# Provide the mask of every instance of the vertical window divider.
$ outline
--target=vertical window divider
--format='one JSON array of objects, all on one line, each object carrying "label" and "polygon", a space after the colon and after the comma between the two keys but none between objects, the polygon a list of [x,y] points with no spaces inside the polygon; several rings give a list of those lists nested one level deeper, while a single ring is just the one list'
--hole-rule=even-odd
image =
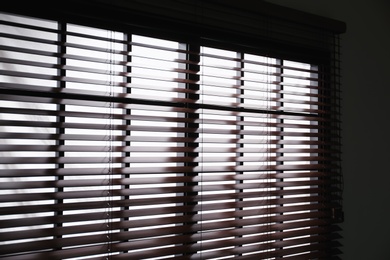
[{"label": "vertical window divider", "polygon": [[[202,155],[200,160],[201,164],[200,170],[201,174],[200,183],[201,181],[200,194],[201,192],[200,198],[201,203],[202,201],[200,208],[201,213],[199,218],[201,223],[200,240],[201,241],[199,249],[200,253],[199,255],[199,259],[202,260],[203,246],[203,176],[204,168],[203,170],[204,162],[203,164],[204,152],[204,132],[203,134],[204,125],[203,108],[201,108],[199,113],[198,114],[198,118],[200,113],[201,115],[202,113],[201,123],[202,127],[201,127],[200,131],[202,135],[200,141],[202,144],[201,149],[201,153]],[[201,104],[203,105],[204,101],[204,97],[203,93],[199,93],[202,85],[203,87],[204,85],[204,59],[200,63],[202,52],[202,48],[199,43],[197,46],[198,54],[196,61],[200,62],[199,66],[199,70],[198,71],[200,75],[198,77],[199,82],[197,90],[198,90],[198,100],[199,98]],[[202,12],[204,10],[202,5]],[[198,157],[199,159],[199,155],[198,153]]]},{"label": "vertical window divider", "polygon": [[[200,221],[200,238],[200,243],[199,250],[197,250],[197,254],[199,251],[199,259],[202,260],[203,246],[203,202],[203,187],[204,183],[203,181],[204,171],[203,167],[204,165],[203,161],[204,155],[204,139],[203,141],[204,135],[203,131],[204,127],[204,117],[203,112],[204,94],[200,90],[204,88],[204,59],[201,58],[203,50],[201,44],[201,39],[199,35],[195,40],[196,44],[193,46],[191,44],[189,49],[191,52],[191,45],[193,48],[193,51],[196,53],[194,61],[198,63],[198,66],[195,65],[193,69],[197,72],[196,76],[194,75],[194,79],[199,83],[194,87],[198,94],[197,99],[201,105],[201,107],[197,107],[198,111],[197,116],[198,120],[201,113],[201,129],[198,123],[197,128],[201,134],[201,138],[199,141],[199,134],[198,137],[198,142],[201,142],[201,151],[200,149],[201,157],[198,152],[197,156],[201,165],[200,170],[200,202],[201,200],[200,209],[201,213],[199,217]],[[200,23],[204,26],[205,8],[204,1],[198,1],[196,6],[197,12],[199,12]],[[199,143],[198,143],[197,147],[199,147]],[[199,212],[196,213],[199,215]],[[199,172],[198,175],[199,178]]]},{"label": "vertical window divider", "polygon": [[[270,73],[269,69],[270,63],[269,65],[270,58],[268,52],[266,55],[266,67],[267,65],[266,74],[266,108],[268,112],[266,116],[266,130],[267,134],[266,141],[266,157],[268,158],[265,164],[266,166],[266,195],[268,200],[270,200],[271,190],[270,172],[271,164],[270,159],[270,155],[271,141],[272,143],[270,132],[271,131],[270,126],[270,113],[272,106],[270,103],[271,102],[270,91],[270,77],[269,73]],[[266,256],[268,260],[271,255],[271,250],[272,250],[270,241],[271,223],[270,224],[271,216],[270,218],[271,206],[267,200],[266,213],[267,225],[266,231],[266,235],[267,239],[265,250],[266,248]],[[266,25],[266,35],[270,34],[270,28],[271,24],[267,18]]]},{"label": "vertical window divider", "polygon": [[[66,62],[66,53],[67,49],[66,45],[67,39],[67,24],[64,22],[57,22],[59,31],[58,35],[58,39],[59,47],[58,45],[59,56],[58,61],[59,65],[58,74],[60,79],[57,83],[60,89],[66,89],[66,82],[63,77],[66,77],[66,68],[65,70]],[[58,103],[56,109],[59,114],[57,117],[57,121],[59,125],[57,129],[57,134],[61,135],[65,134],[65,130],[63,126],[62,126],[65,122],[65,116],[61,115],[61,112],[65,111],[65,104]],[[57,144],[57,152],[56,156],[58,161],[62,161],[59,159],[65,157],[65,140],[58,137]],[[56,212],[55,217],[59,217],[63,216],[63,212],[62,207],[57,207],[58,209]],[[56,174],[56,181],[60,182],[64,180],[64,176],[60,174]],[[63,205],[64,201],[60,197],[62,196],[56,196],[58,197],[55,202],[58,205]],[[61,185],[56,187],[56,193],[64,193],[64,189]],[[55,228],[59,228],[63,227],[63,223],[56,221]],[[64,163],[58,163],[57,165],[58,169],[62,169],[65,167]],[[62,238],[62,235],[57,235],[56,238]],[[61,246],[58,250],[62,249]]]},{"label": "vertical window divider", "polygon": [[[267,235],[266,251],[268,260],[272,254],[271,251],[272,249],[270,240],[271,238],[271,234],[272,230],[271,225],[271,203],[267,202],[267,228],[266,237]],[[267,110],[271,111],[272,107],[271,100],[271,92],[270,71],[270,58],[267,54],[267,69],[266,73],[267,83],[267,90],[266,94]],[[268,158],[266,164],[267,178],[267,199],[270,200],[271,196],[271,173],[272,162]],[[271,114],[272,113],[268,112],[266,118],[267,116],[267,127],[266,125],[268,135],[266,139],[267,139],[267,157],[270,158],[271,140],[269,137],[271,136],[271,129],[270,125],[271,121]]]},{"label": "vertical window divider", "polygon": [[108,126],[108,161],[107,200],[106,224],[107,232],[107,249],[106,260],[111,259],[112,250],[112,243],[113,239],[112,236],[113,232],[112,228],[113,224],[112,216],[113,206],[113,157],[113,120],[113,73],[114,73],[113,66],[114,60],[113,55],[114,49],[113,51],[114,42],[113,36],[114,32],[112,30],[108,31],[109,45],[109,53],[108,51],[109,59],[109,88],[108,93],[109,97],[108,99],[109,105]]},{"label": "vertical window divider", "polygon": [[[245,76],[244,67],[244,52],[238,52],[237,55],[238,62],[237,63],[239,69],[237,72],[237,78],[238,76],[237,85],[238,83],[237,94],[238,96],[237,100],[239,104],[244,104],[245,88],[244,90],[245,79],[244,81]],[[236,149],[240,150],[236,154],[237,166],[244,166],[244,160],[240,160],[245,154],[241,151],[244,146],[243,142],[238,142],[236,145]],[[237,124],[236,129],[238,130],[237,139],[242,141],[244,138],[242,132],[244,129],[244,124],[240,123],[242,124]],[[236,203],[240,204],[245,199],[240,198],[240,194],[243,194],[243,188],[236,190],[237,195]],[[235,119],[239,122],[244,122],[244,116],[238,114]],[[239,184],[243,184],[243,180],[238,177],[235,184],[241,186],[243,186]],[[238,171],[235,173],[239,176],[243,176],[243,171]],[[242,221],[243,217],[236,217],[239,223]],[[242,212],[243,208],[242,207],[238,207],[237,210]],[[235,238],[240,238],[244,236],[239,235]],[[235,256],[242,256],[242,254],[240,253]],[[243,228],[243,226],[239,226],[236,228]],[[238,245],[240,246],[235,247],[242,247],[242,245]]]},{"label": "vertical window divider", "polygon": [[[126,64],[124,70],[127,75],[124,80],[125,80],[125,88],[124,90],[126,95],[131,95],[131,84],[132,80],[131,76],[132,67],[127,64],[131,64],[132,58],[131,54],[132,52],[132,34],[126,33],[124,37],[126,43],[124,52],[126,53],[125,60]],[[131,127],[132,121],[129,119],[125,119],[125,136],[126,141],[121,145],[125,145],[124,152],[125,159],[130,158],[131,156],[130,148],[127,152],[126,149],[131,147],[131,142],[129,138],[127,140],[126,138],[132,136],[132,132],[128,129]],[[123,176],[125,183],[127,183],[130,179],[130,175],[127,170],[131,168],[131,162],[125,162],[123,166],[125,168]],[[124,195],[123,197],[124,203],[122,209],[124,211],[129,211],[131,204],[130,195]],[[125,107],[125,116],[131,116],[131,109]],[[130,191],[130,186],[128,183],[122,186],[126,191]],[[120,219],[125,222],[129,221],[130,217],[126,216]],[[129,228],[124,228],[124,232],[129,232]],[[128,253],[128,250],[125,250],[124,253]]]},{"label": "vertical window divider", "polygon": [[[194,191],[188,192],[184,192],[184,201],[185,199],[184,205],[193,208],[183,215],[190,215],[195,216],[200,213],[194,210],[199,203],[195,198],[199,198],[199,192],[195,191],[199,185],[199,181],[193,181],[199,176],[199,172],[196,169],[199,164],[196,160],[199,156],[199,152],[197,152],[199,135],[199,131],[195,131],[195,129],[199,129],[199,123],[197,123],[199,116],[199,112],[195,112],[186,113],[185,117],[189,119],[185,124],[185,129],[193,129],[193,131],[187,131],[184,133],[185,137],[192,140],[196,140],[196,142],[187,143],[184,145],[192,151],[185,151],[185,157],[191,159],[184,163],[186,169],[185,176],[192,181],[187,181],[183,184],[188,187],[192,187]],[[185,58],[191,62],[186,65],[188,70],[197,73],[187,73],[186,78],[196,83],[186,83],[186,87],[191,91],[185,94],[187,99],[189,99],[195,103],[199,100],[199,92],[200,88],[199,84],[200,76],[199,74],[200,70],[200,45],[195,43],[191,43],[186,45],[187,53]],[[192,228],[197,222],[193,220],[193,221],[183,223],[183,225],[188,225],[188,235],[193,234]],[[184,243],[184,245],[189,245],[196,243],[196,242]],[[185,108],[191,109],[191,106],[187,103]],[[194,253],[184,253],[184,255],[192,254]]]},{"label": "vertical window divider", "polygon": [[[277,91],[277,99],[279,100],[277,103],[277,107],[282,108],[283,108],[285,102],[279,101],[284,99],[283,91],[284,89],[283,81],[284,83],[283,70],[283,66],[284,64],[282,59],[278,59],[277,64],[279,68],[276,74],[279,75]],[[278,138],[279,143],[277,144],[276,149],[281,151],[284,147],[283,140],[284,139],[283,135],[279,135]],[[276,154],[276,158],[280,158],[284,156],[284,152],[277,151]],[[281,118],[277,118],[277,124],[283,125],[285,119]],[[276,182],[280,183],[284,182],[284,178],[276,178]],[[283,132],[285,127],[281,126],[276,129],[280,132]],[[276,163],[278,165],[283,165],[283,160],[277,160]],[[280,171],[276,171],[276,174],[282,174],[284,170],[278,170]],[[284,195],[280,195],[279,194],[278,199],[283,199]],[[278,187],[278,190],[282,191],[284,189],[281,185],[281,187]],[[277,259],[281,259],[284,257],[282,256],[278,256]],[[278,214],[279,216],[283,215],[283,212],[282,212]],[[278,204],[278,206],[283,207],[283,204]],[[283,239],[279,239],[278,241],[283,241]],[[277,223],[281,224],[284,222],[279,222]],[[279,248],[283,250],[283,247]],[[279,231],[282,232],[284,231]]]}]

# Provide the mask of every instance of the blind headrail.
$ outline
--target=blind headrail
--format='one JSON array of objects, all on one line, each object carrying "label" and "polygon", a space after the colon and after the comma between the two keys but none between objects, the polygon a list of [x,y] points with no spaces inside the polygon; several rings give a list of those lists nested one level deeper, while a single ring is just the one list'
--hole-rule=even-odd
[{"label": "blind headrail", "polygon": [[[12,12],[28,15],[36,15],[50,19],[55,19],[62,16],[66,17],[70,15],[93,17],[96,12],[103,14],[103,17],[115,17],[115,20],[119,20],[126,23],[131,16],[125,15],[130,13],[147,15],[151,18],[173,19],[177,22],[179,20],[194,26],[209,25],[209,19],[215,20],[215,13],[224,13],[226,21],[236,15],[242,13],[256,17],[264,17],[282,20],[287,22],[300,24],[318,29],[329,31],[338,34],[346,33],[346,23],[342,21],[337,20],[266,2],[245,0],[241,1],[225,0],[213,0],[181,1],[167,0],[163,1],[157,0],[129,0],[125,1],[117,0],[95,0],[83,1],[71,0],[59,2],[55,5],[47,5],[47,1],[41,0],[30,1],[20,0],[3,2],[1,9]],[[219,29],[232,29],[230,24],[225,27]]]}]

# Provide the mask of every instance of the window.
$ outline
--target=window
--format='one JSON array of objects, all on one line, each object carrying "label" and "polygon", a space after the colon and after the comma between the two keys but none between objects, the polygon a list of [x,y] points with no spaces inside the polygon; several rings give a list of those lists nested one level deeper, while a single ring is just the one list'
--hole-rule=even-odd
[{"label": "window", "polygon": [[239,48],[192,37],[188,40],[161,36],[146,29],[144,35],[137,30],[110,30],[96,26],[1,13],[0,98],[0,256],[6,259],[277,259],[310,259],[325,258],[337,254],[337,224],[340,208],[338,152],[339,138],[334,117],[335,94],[329,84],[329,63],[264,54],[262,50]]}]

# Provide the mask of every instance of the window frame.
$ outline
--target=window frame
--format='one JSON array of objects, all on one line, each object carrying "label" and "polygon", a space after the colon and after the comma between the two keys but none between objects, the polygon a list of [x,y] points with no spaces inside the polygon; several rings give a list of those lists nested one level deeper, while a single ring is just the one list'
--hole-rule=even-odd
[{"label": "window frame", "polygon": [[[121,22],[117,24],[113,23],[115,28],[130,29],[135,33],[142,32],[144,33],[150,31],[149,36],[158,37],[164,34],[164,38],[181,42],[187,42],[191,47],[190,51],[196,53],[200,51],[200,46],[208,46],[216,48],[222,47],[242,53],[246,53],[258,55],[265,54],[269,56],[276,55],[279,59],[284,60],[291,59],[295,60],[297,52],[304,57],[302,61],[317,64],[322,72],[321,77],[338,77],[331,71],[338,67],[333,64],[333,52],[326,48],[316,50],[299,46],[293,44],[279,43],[277,47],[271,46],[276,42],[265,40],[262,44],[261,48],[254,46],[260,40],[264,40],[264,36],[251,36],[246,38],[239,34],[234,33],[209,30],[212,32],[200,32],[204,25],[198,25],[193,27],[190,34],[186,33],[177,38],[177,31],[170,29],[174,21],[163,19],[164,23],[158,29],[152,25],[161,20],[161,16],[156,19],[146,15],[138,15],[142,20],[142,27],[136,22],[130,22],[130,26]],[[84,19],[85,14],[76,14],[70,17],[67,8],[63,13],[59,12],[60,16],[59,20],[60,24],[69,22],[73,23],[82,21],[82,24],[90,26],[102,25],[102,21],[98,19],[91,24]],[[336,222],[341,221],[341,210],[338,206],[331,209],[334,215],[330,217]],[[189,117],[195,122],[187,122],[185,126],[189,127],[198,128],[199,117],[195,114],[195,118]],[[332,130],[328,130],[323,134],[326,136],[324,140],[330,140],[329,143],[333,143],[334,139]],[[195,81],[200,80],[198,75],[191,75],[187,74],[187,79]],[[240,38],[240,42],[234,42],[227,40],[233,35]],[[188,70],[199,70],[199,65],[187,65]],[[325,98],[333,98],[337,99],[337,93],[327,93]],[[194,162],[187,162],[184,167],[197,167],[198,164]],[[199,138],[197,134],[189,133],[184,136],[187,138]],[[141,104],[152,104],[155,102],[150,102],[131,100],[130,103],[133,102]],[[187,87],[194,91],[198,91],[199,85],[195,84]],[[329,150],[334,149],[328,143],[323,147],[317,147]],[[290,47],[288,53],[280,52],[286,46]],[[197,202],[190,202],[185,206],[195,207]],[[328,180],[329,176],[318,177],[318,180]],[[184,108],[193,109],[194,105],[188,104]],[[122,98],[115,99],[125,103],[129,102]],[[333,79],[325,79],[326,84],[330,84]],[[35,15],[41,12],[35,10],[30,13]],[[56,94],[52,93],[47,95],[56,98]],[[187,177],[198,177],[190,173]],[[256,112],[254,111],[244,109],[244,112]],[[30,91],[33,96],[37,95],[34,91]],[[337,166],[335,174],[340,173]],[[332,251],[333,247],[330,246],[327,250]],[[325,252],[324,254],[329,255],[334,253]],[[104,10],[98,9],[97,13],[101,12]],[[10,92],[12,95],[12,91],[8,90],[3,93]],[[211,34],[218,35],[210,38]],[[317,253],[321,257],[323,252]],[[119,11],[114,8],[117,12],[121,13],[124,11]],[[207,105],[211,108],[216,108],[211,105]],[[190,196],[195,196],[195,193],[191,193]],[[331,112],[330,117],[335,116]],[[196,182],[190,184],[196,186]],[[236,111],[243,111],[241,108]],[[181,33],[183,28],[179,28]],[[277,111],[272,112],[277,115]],[[190,156],[198,154],[196,152]],[[333,222],[329,225],[333,227]],[[47,18],[46,14],[42,17]],[[197,148],[195,143],[194,150]],[[146,31],[145,26],[149,28]],[[193,94],[187,94],[188,97]],[[332,122],[330,124],[338,124]],[[127,194],[124,198],[128,198]],[[251,256],[247,256],[249,260]],[[296,115],[292,112],[291,115]],[[64,134],[60,132],[57,134]],[[327,189],[330,188],[323,186]],[[124,187],[130,187],[125,185]]]}]

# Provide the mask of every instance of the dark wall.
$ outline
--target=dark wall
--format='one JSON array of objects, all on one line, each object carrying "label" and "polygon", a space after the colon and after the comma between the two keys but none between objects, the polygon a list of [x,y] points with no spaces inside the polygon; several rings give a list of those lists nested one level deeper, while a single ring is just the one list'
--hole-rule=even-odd
[{"label": "dark wall", "polygon": [[389,237],[390,229],[390,94],[390,1],[382,0],[363,1],[333,0],[301,0],[297,1],[285,0],[268,0],[271,2],[343,21],[347,23],[347,31],[342,37],[342,74],[343,150],[343,166],[345,185],[344,197],[345,221],[343,225],[343,254],[342,259],[349,260],[390,259]]}]

